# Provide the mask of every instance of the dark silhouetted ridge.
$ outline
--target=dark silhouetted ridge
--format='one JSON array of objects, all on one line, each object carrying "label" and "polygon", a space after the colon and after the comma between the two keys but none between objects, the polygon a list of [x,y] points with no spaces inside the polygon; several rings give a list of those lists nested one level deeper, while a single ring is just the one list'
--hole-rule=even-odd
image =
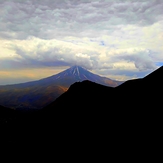
[{"label": "dark silhouetted ridge", "polygon": [[161,67],[157,69],[151,73],[149,74],[145,77],[143,78],[146,79],[152,79],[155,80],[153,79],[158,80],[163,80],[161,73],[162,75],[163,73],[163,66],[161,66]]},{"label": "dark silhouetted ridge", "polygon": [[[31,146],[35,144],[40,147],[36,150],[40,150],[44,153],[48,153],[52,149],[48,147],[53,147],[57,154],[60,153],[65,156],[66,154],[70,156],[79,155],[79,157],[85,157],[87,152],[88,154],[92,153],[103,158],[108,159],[108,149],[114,157],[120,157],[120,161],[125,154],[125,159],[132,155],[132,159],[137,158],[142,158],[140,153],[144,154],[144,150],[148,153],[152,153],[156,150],[162,139],[162,96],[159,94],[163,92],[163,85],[158,81],[162,80],[162,67],[142,79],[131,80],[124,83],[117,87],[109,87],[87,80],[80,82],[76,82],[70,86],[70,88],[53,102],[42,109],[36,112],[29,114],[23,114],[13,121],[12,129],[10,127],[7,135],[12,135],[10,138],[15,146],[22,143],[22,142]],[[78,74],[78,70],[74,72]],[[153,84],[153,80],[157,85]]]}]

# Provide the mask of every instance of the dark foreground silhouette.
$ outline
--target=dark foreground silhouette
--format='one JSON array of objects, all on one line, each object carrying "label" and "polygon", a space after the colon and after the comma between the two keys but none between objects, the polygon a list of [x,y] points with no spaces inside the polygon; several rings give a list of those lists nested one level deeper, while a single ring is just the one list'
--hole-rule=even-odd
[{"label": "dark foreground silhouette", "polygon": [[[162,107],[163,77],[163,67],[160,67],[159,69],[141,79],[130,80],[115,88],[105,86],[88,81],[78,82],[70,86],[69,90],[63,94],[52,103],[46,107],[38,111],[32,112],[24,112],[8,110],[4,108],[0,109],[1,113],[1,137],[2,143],[9,148],[7,149],[15,152],[18,147],[18,155],[22,154],[25,158],[24,161],[32,159],[31,150],[37,161],[48,162],[47,159],[50,158],[56,160],[57,158],[69,160],[70,158],[74,161],[77,156],[77,160],[85,160],[87,155],[89,157],[89,161],[96,160],[102,161],[104,158],[108,161],[112,159],[117,160],[128,160],[132,161],[139,160],[142,156],[144,161],[151,160],[155,152],[159,155],[159,147],[162,137]],[[155,161],[159,157],[154,157]],[[17,155],[13,155],[18,159]]]}]

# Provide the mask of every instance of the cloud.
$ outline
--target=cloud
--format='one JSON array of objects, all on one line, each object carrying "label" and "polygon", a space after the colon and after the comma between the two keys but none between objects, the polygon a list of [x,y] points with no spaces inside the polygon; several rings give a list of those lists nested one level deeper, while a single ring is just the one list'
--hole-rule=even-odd
[{"label": "cloud", "polygon": [[[106,32],[110,33],[118,28],[114,27],[117,25],[124,25],[129,24],[141,26],[147,26],[155,23],[158,21],[163,19],[162,14],[163,16],[163,2],[158,0],[144,1],[96,1],[83,1],[85,0],[77,1],[67,1],[49,0],[45,1],[41,0],[37,1],[31,1],[10,0],[6,1],[0,1],[0,12],[1,16],[0,23],[0,36],[4,38],[25,39],[29,36],[33,36],[44,39],[50,39],[63,37],[68,36],[73,36],[80,37],[88,34],[88,36],[93,37],[98,37],[99,34],[105,34]],[[97,35],[97,31],[99,32]]]},{"label": "cloud", "polygon": [[[54,67],[78,65],[82,66],[90,70],[95,70],[98,72],[102,72],[98,70],[105,70],[109,69],[110,72],[114,73],[115,70],[121,74],[121,70],[127,72],[127,70],[138,71],[151,71],[156,68],[155,63],[160,55],[156,52],[148,49],[135,47],[127,48],[129,47],[123,48],[118,49],[118,42],[113,41],[110,45],[107,39],[104,38],[105,46],[98,45],[101,41],[97,39],[93,41],[89,41],[87,38],[83,39],[75,40],[70,39],[70,41],[58,40],[55,39],[51,40],[44,40],[32,37],[27,40],[21,41],[8,42],[7,47],[15,52],[15,54],[13,57],[3,58],[0,59],[0,69],[14,69],[27,68],[34,67],[34,68],[38,67],[42,68],[43,67]],[[125,43],[125,39],[123,39],[123,43]]]},{"label": "cloud", "polygon": [[138,56],[123,56],[123,59],[129,61],[129,62],[133,62],[136,68],[141,71],[148,70],[154,70],[156,67],[154,63],[150,59],[146,57],[147,58],[144,58],[140,55],[136,55]]},{"label": "cloud", "polygon": [[131,69],[132,70],[128,69],[125,70],[121,69],[101,69],[93,72],[100,74],[102,76],[108,77],[108,78],[117,80],[122,81],[130,80],[131,79],[142,78],[146,76],[148,74],[152,72],[153,71],[148,70],[144,71],[139,71]]},{"label": "cloud", "polygon": [[104,48],[94,48],[94,42],[91,49],[91,45],[87,46],[87,42],[81,44],[76,44],[69,42],[59,41],[55,40],[47,42],[39,39],[33,38],[33,44],[28,44],[28,42],[22,44],[18,42],[16,46],[16,44],[10,47],[15,50],[17,55],[17,60],[15,56],[14,59],[23,65],[43,67],[41,66],[66,66],[79,65],[91,70],[92,69],[117,69],[121,70],[126,69],[137,69],[140,71],[152,70],[156,68],[153,58],[154,54],[156,56],[157,53],[148,49],[135,48],[121,49],[116,49],[108,50],[108,47],[106,47],[104,52],[100,51]]},{"label": "cloud", "polygon": [[[134,67],[140,71],[144,71],[153,70],[157,68],[157,67],[152,59],[151,55],[155,53],[153,52],[148,50],[144,50],[138,49],[140,50],[134,49],[136,50],[123,52],[121,53],[116,55],[111,58],[111,62],[115,62],[116,63],[118,61],[123,61],[128,62],[124,64],[128,65],[126,64],[128,63],[132,63],[136,66]],[[122,63],[124,62],[120,62]]]},{"label": "cloud", "polygon": [[21,41],[17,41],[8,43],[8,47],[9,49],[14,51],[15,52],[15,56],[6,58],[1,58],[2,63],[3,61],[2,67],[4,67],[4,65],[10,65],[5,63],[9,63],[15,67],[22,67],[24,66],[24,68],[31,67],[41,67],[66,66],[79,65],[90,69],[94,67],[97,63],[98,56],[100,55],[98,51],[92,47],[89,46],[83,43],[73,42],[55,40],[49,40],[49,41],[36,38],[30,38],[29,40]]},{"label": "cloud", "polygon": [[84,67],[90,70],[94,70],[98,73],[108,73],[112,74],[112,77],[125,78],[136,77],[130,74],[132,70],[136,75],[137,76],[144,74],[157,68],[158,66],[158,62],[163,62],[163,48],[162,44],[163,40],[163,1],[161,0],[75,0],[11,0],[0,0],[0,66],[1,70],[9,71],[12,69],[44,68],[53,67],[71,66],[76,64]]}]

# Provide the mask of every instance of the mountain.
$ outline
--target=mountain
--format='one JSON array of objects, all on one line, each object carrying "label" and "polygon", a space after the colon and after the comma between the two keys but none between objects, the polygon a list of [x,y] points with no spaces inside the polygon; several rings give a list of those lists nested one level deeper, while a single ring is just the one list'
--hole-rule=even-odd
[{"label": "mountain", "polygon": [[[64,134],[68,135],[68,141],[64,142],[67,146],[71,141],[71,146],[78,144],[79,147],[86,147],[85,150],[91,150],[97,154],[106,152],[106,148],[111,151],[116,151],[114,155],[125,153],[124,149],[128,148],[127,152],[131,154],[133,159],[138,157],[137,150],[138,150],[144,153],[144,150],[150,152],[157,148],[156,144],[159,144],[162,139],[161,133],[162,123],[162,98],[161,94],[163,91],[162,79],[163,71],[163,66],[145,77],[141,79],[129,80],[114,88],[105,86],[89,81],[77,82],[70,86],[70,88],[53,102],[41,110],[44,116],[46,116],[49,128],[55,128],[57,132],[59,131],[58,137],[62,137],[64,141]],[[104,157],[108,157],[107,153]],[[126,157],[128,157],[128,153]]]},{"label": "mountain", "polygon": [[[123,129],[122,133],[133,128],[136,131],[141,129],[142,133],[155,127],[156,130],[160,123],[161,125],[162,98],[161,93],[163,92],[162,77],[163,71],[163,67],[161,67],[156,70],[150,74],[140,79],[136,79],[127,81],[116,87],[109,87],[89,81],[77,82],[70,86],[67,92],[64,93],[59,97],[52,103],[45,107],[42,111],[47,114],[48,119],[51,119],[51,121],[56,123],[59,121],[62,125],[67,126],[73,126],[74,129],[78,126],[83,125],[87,128],[88,124],[94,124],[98,130],[108,128],[112,128],[111,124],[119,130]],[[90,130],[94,127],[91,125]]]},{"label": "mountain", "polygon": [[[79,66],[72,66],[72,67],[62,72],[57,75],[53,76],[53,80],[57,79],[58,83],[62,83],[62,85],[64,85],[69,86],[75,82],[80,81],[88,80],[94,82],[104,85],[108,86],[115,87],[121,84],[122,82],[120,81],[112,80],[108,78],[99,76],[99,75],[94,74]],[[46,78],[45,80],[49,80],[51,77],[50,78]],[[64,82],[66,83],[63,83]]]},{"label": "mountain", "polygon": [[64,71],[52,76],[42,79],[35,81],[24,83],[10,85],[0,86],[0,104],[7,107],[19,109],[28,109],[39,109],[47,105],[53,101],[68,89],[70,85],[78,81],[88,80],[104,85],[108,86],[115,87],[123,83],[122,81],[118,81],[112,80],[108,78],[97,75],[90,72],[79,66],[74,66]]},{"label": "mountain", "polygon": [[[25,153],[24,150],[29,146],[26,156],[30,157],[29,152],[34,147],[34,153],[39,152],[37,159],[43,160],[44,153],[48,154],[43,162],[49,162],[45,160],[51,156],[55,160],[57,156],[61,159],[63,158],[77,159],[81,158],[86,159],[103,161],[112,159],[117,160],[147,160],[147,158],[152,159],[151,157],[156,153],[161,156],[160,144],[162,140],[162,98],[161,94],[163,90],[162,80],[163,66],[145,77],[141,79],[131,80],[127,81],[116,87],[109,87],[87,80],[80,82],[76,82],[70,86],[70,88],[53,102],[42,109],[29,113],[21,113],[8,124],[8,131],[1,130],[2,133],[9,137],[3,140],[5,143],[10,145],[14,148],[16,147]],[[158,158],[154,156],[154,161]],[[11,141],[7,143],[9,139]]]},{"label": "mountain", "polygon": [[[116,87],[110,87],[87,80],[81,82],[77,82],[71,85],[67,92],[66,92],[59,97],[52,103],[46,107],[45,106],[45,110],[54,110],[54,108],[66,108],[68,107],[73,108],[77,108],[76,103],[77,103],[82,107],[85,109],[95,108],[97,104],[98,105],[102,108],[106,108],[107,107],[104,107],[109,105],[110,108],[117,108],[117,110],[119,110],[118,108],[126,107],[124,108],[129,109],[132,105],[138,107],[137,110],[151,106],[148,102],[149,100],[151,104],[152,103],[155,103],[155,107],[159,105],[161,100],[159,102],[160,96],[156,95],[160,90],[160,93],[163,89],[162,84],[163,80],[162,76],[163,72],[163,67],[161,67],[156,70],[143,78],[137,79],[129,80],[123,83]],[[85,102],[83,103],[81,102],[81,98]]]}]

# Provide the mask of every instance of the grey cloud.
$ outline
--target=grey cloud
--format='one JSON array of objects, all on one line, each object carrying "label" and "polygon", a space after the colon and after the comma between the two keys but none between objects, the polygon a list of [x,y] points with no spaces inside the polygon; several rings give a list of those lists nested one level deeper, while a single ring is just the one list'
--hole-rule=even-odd
[{"label": "grey cloud", "polygon": [[12,50],[13,48],[19,56],[17,59],[17,62],[19,62],[19,67],[21,62],[22,66],[23,64],[28,67],[40,67],[47,66],[45,67],[58,66],[66,66],[79,65],[84,67],[88,69],[91,69],[98,65],[98,58],[99,54],[96,51],[82,50],[82,52],[78,53],[74,52],[72,49],[64,47],[50,47],[46,50],[42,50],[41,48],[42,44],[38,44],[37,47],[37,49],[32,51],[29,51],[18,46],[12,46]]},{"label": "grey cloud", "polygon": [[155,67],[156,67],[154,63],[149,60],[145,61],[144,61],[139,58],[136,58],[135,61],[133,57],[133,59],[130,58],[130,60],[133,60],[134,60],[134,61],[135,67],[139,69],[140,71],[144,70],[155,69]]},{"label": "grey cloud", "polygon": [[128,70],[122,70],[108,69],[103,69],[99,70],[96,70],[97,73],[101,75],[106,76],[109,74],[117,76],[125,76],[131,78],[141,78],[145,77],[145,76],[153,71],[153,70],[138,71]]},{"label": "grey cloud", "polygon": [[[118,53],[115,55],[102,62],[99,59],[100,54],[95,51],[93,51],[83,50],[79,53],[74,52],[73,49],[72,49],[65,47],[50,47],[46,50],[42,50],[41,47],[43,46],[42,44],[38,44],[37,49],[33,51],[28,51],[17,46],[13,47],[18,55],[20,56],[18,60],[21,63],[28,66],[36,66],[40,67],[45,66],[49,67],[52,66],[66,66],[79,65],[91,70],[92,69],[100,70],[104,69],[113,70],[114,68],[114,63],[116,63],[120,62],[124,60],[128,62],[133,62],[138,71],[146,72],[147,71],[154,70],[156,67],[152,57],[152,56],[156,53],[151,50],[133,51],[132,53],[124,52],[120,54]],[[108,54],[105,55],[109,55],[109,51]]]},{"label": "grey cloud", "polygon": [[[117,29],[113,26],[124,24],[149,25],[160,20],[163,13],[163,1],[158,0],[144,1],[128,1],[130,0],[122,1],[114,1],[110,0],[103,1],[98,0],[94,1],[76,0],[71,1],[51,0],[37,0],[33,1],[10,0],[6,1],[0,1],[0,8],[1,12],[0,25],[1,37],[9,37],[19,39],[25,39],[29,36],[33,36],[45,39],[48,39],[65,36],[72,36],[83,37],[84,35],[90,37],[96,37],[106,30],[112,32],[112,30]],[[109,29],[112,25],[113,29]]]},{"label": "grey cloud", "polygon": [[4,70],[15,70],[19,69],[34,68],[51,67],[58,67],[67,66],[71,66],[72,64],[67,63],[63,61],[58,60],[52,61],[47,61],[45,60],[41,61],[34,59],[28,57],[28,59],[26,59],[22,57],[20,60],[20,58],[16,60],[14,59],[4,59],[6,60],[1,59],[0,62],[0,67],[1,71]]},{"label": "grey cloud", "polygon": [[149,52],[149,50],[144,50],[142,51],[138,51],[138,52],[136,51],[132,53],[128,53],[124,54],[126,53],[113,57],[112,57],[111,61],[113,62],[113,61],[115,62],[119,60],[120,62],[120,60],[124,60],[129,62],[133,62],[136,68],[140,71],[154,70],[156,67],[155,63],[154,62],[151,57],[152,50],[151,52],[150,50],[150,53]]}]

